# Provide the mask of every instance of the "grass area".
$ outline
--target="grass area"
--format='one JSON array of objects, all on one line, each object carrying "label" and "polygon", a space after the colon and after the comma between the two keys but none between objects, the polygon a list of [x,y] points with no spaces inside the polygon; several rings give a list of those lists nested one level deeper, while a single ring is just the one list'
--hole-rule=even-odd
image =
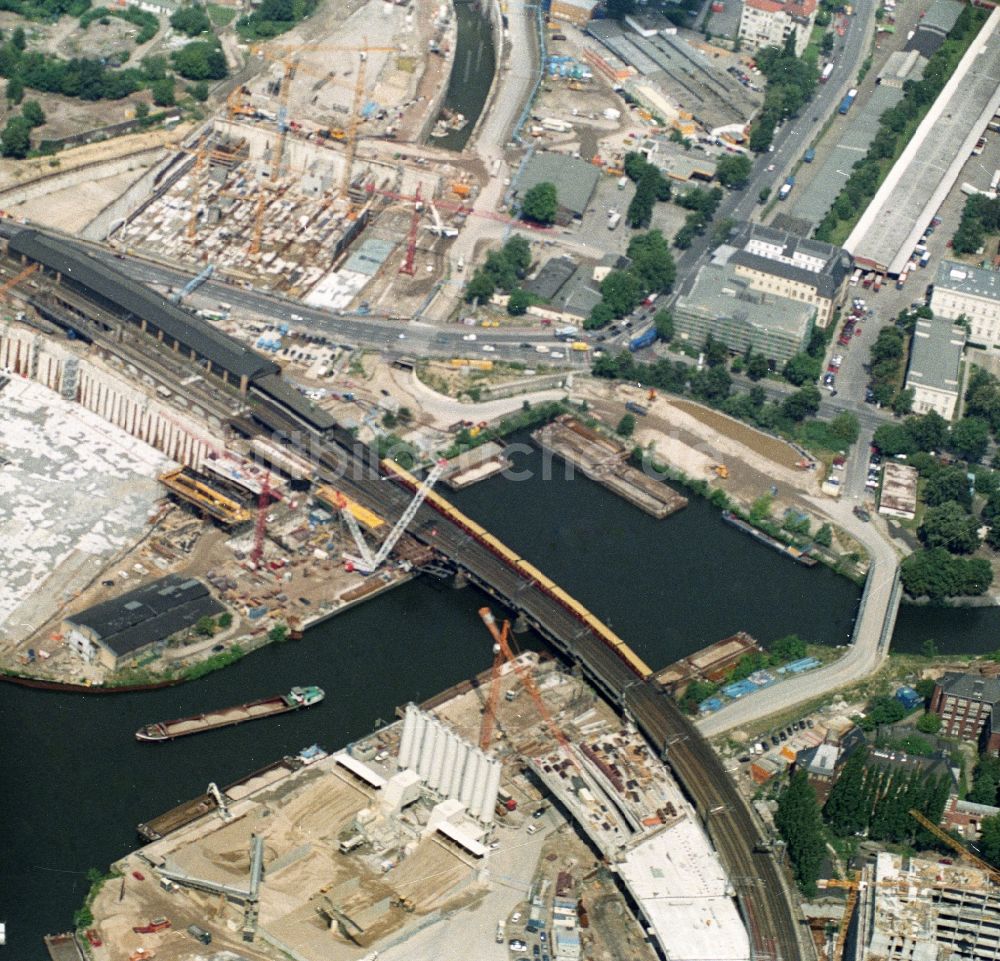
[{"label": "grass area", "polygon": [[809,41],[803,52],[802,59],[812,59],[817,62],[821,59],[820,45],[827,28],[819,25],[814,25],[810,37]]},{"label": "grass area", "polygon": [[209,3],[206,8],[209,17],[215,27],[221,29],[228,25],[234,18],[236,14],[236,9],[218,4]]}]

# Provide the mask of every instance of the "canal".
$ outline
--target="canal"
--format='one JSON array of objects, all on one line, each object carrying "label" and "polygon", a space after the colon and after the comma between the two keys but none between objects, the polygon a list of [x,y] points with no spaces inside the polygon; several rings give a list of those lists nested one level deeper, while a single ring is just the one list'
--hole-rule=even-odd
[{"label": "canal", "polygon": [[431,145],[460,152],[466,144],[484,107],[492,82],[495,69],[495,45],[491,22],[479,9],[474,0],[454,0],[457,25],[457,39],[451,76],[443,104],[446,110],[462,114],[466,119],[466,125],[459,130],[450,131],[446,136],[428,140]]},{"label": "canal", "polygon": [[[0,848],[3,852],[0,919],[7,922],[9,957],[24,961],[44,958],[42,933],[66,930],[86,890],[85,874],[90,867],[104,867],[136,846],[135,825],[204,790],[209,781],[225,784],[281,756],[317,742],[331,751],[371,731],[379,719],[390,720],[397,705],[421,700],[489,666],[492,645],[476,613],[485,598],[473,589],[459,591],[425,577],[334,619],[296,640],[259,651],[231,668],[179,688],[141,694],[76,696],[35,691],[0,683],[0,719],[3,725]],[[668,520],[655,521],[586,479],[543,478],[541,454],[531,453],[516,460],[528,478],[517,482],[496,478],[457,495],[458,505],[550,574],[613,626],[655,669],[742,628],[764,642],[794,631],[810,641],[839,645],[847,639],[860,595],[856,586],[824,569],[804,569],[722,523],[716,511],[700,499]],[[328,695],[322,704],[307,711],[164,744],[138,744],[133,732],[144,724],[283,691],[296,684],[320,684]],[[905,649],[915,649],[930,635],[942,650],[995,649],[998,610],[945,611],[908,609],[901,614],[897,635]],[[531,635],[517,638],[522,647],[540,643]]]}]

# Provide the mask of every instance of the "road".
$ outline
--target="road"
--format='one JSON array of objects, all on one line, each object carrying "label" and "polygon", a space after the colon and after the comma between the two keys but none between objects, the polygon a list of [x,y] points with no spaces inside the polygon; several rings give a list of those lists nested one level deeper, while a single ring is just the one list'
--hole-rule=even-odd
[{"label": "road", "polygon": [[[756,156],[749,184],[741,191],[727,192],[720,205],[715,218],[716,223],[728,218],[738,221],[752,220],[758,211],[760,190],[768,187],[773,195],[837,106],[848,88],[854,85],[857,73],[866,52],[874,22],[875,0],[860,0],[855,6],[855,14],[849,18],[848,29],[834,53],[835,68],[829,82],[817,86],[813,100],[803,108],[798,119],[789,119],[775,132],[772,151]],[[706,257],[710,243],[709,232],[695,239],[692,245],[678,260],[678,290],[682,278],[691,277]]]},{"label": "road", "polygon": [[850,504],[842,500],[836,502],[807,497],[822,512],[830,516],[865,547],[873,561],[863,609],[856,623],[851,644],[843,657],[823,668],[797,676],[734,702],[697,722],[700,732],[707,737],[714,737],[734,728],[749,724],[857,681],[877,670],[887,656],[891,629],[883,644],[883,628],[888,617],[894,620],[899,600],[899,592],[894,590],[900,561],[895,550],[879,530],[880,521],[865,523],[853,516]]}]

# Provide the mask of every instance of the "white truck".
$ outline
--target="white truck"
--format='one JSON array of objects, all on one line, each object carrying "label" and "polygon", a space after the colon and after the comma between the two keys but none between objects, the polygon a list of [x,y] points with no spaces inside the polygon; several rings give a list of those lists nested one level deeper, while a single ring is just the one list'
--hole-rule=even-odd
[{"label": "white truck", "polygon": [[608,216],[607,226],[609,230],[615,230],[621,221],[622,216],[619,211],[611,211]]}]

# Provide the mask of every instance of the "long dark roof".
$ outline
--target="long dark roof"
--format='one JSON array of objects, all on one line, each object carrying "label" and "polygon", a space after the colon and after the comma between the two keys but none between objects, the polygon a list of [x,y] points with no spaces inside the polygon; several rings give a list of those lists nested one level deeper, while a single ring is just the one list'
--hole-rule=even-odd
[{"label": "long dark roof", "polygon": [[131,280],[122,273],[70,245],[31,229],[17,231],[8,243],[11,251],[25,256],[63,274],[126,311],[145,320],[219,367],[238,377],[245,376],[251,380],[263,375],[280,372],[276,364],[213,327],[203,320],[175,305],[145,286]]},{"label": "long dark roof", "polygon": [[210,595],[205,584],[196,579],[183,579],[175,575],[169,575],[122,596],[100,603],[67,618],[69,622],[92,630],[101,643],[119,657],[167,638],[180,631],[195,624],[202,616],[211,616],[223,611],[225,607]]},{"label": "long dark roof", "polygon": [[275,375],[269,374],[255,380],[255,387],[287,408],[307,423],[319,430],[324,431],[334,427],[337,422],[331,414],[311,401],[296,388]]}]

